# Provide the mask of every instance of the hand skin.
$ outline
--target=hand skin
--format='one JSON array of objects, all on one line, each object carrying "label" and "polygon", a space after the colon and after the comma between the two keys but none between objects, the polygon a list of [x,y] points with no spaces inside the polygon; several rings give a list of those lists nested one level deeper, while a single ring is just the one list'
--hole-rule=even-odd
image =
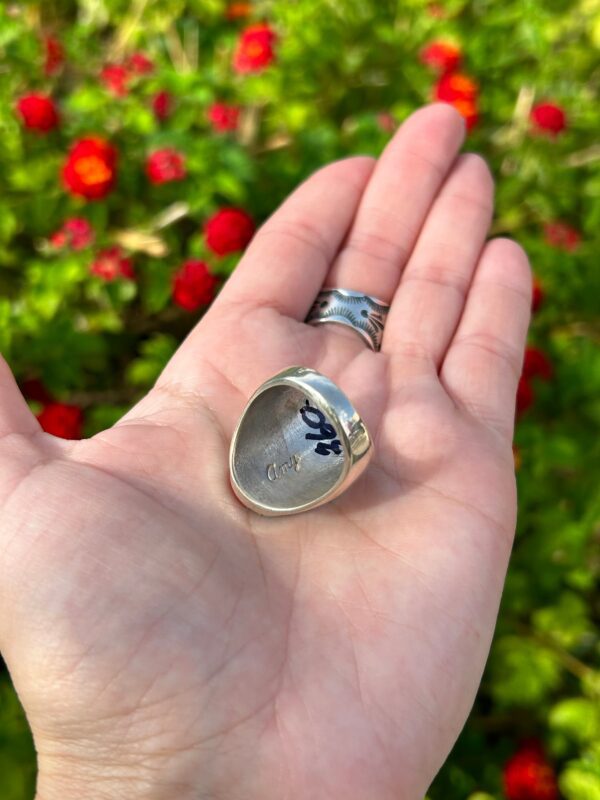
[{"label": "hand skin", "polygon": [[[360,156],[326,166],[298,188],[258,233],[232,278],[146,396],[110,430],[74,443],[42,433],[3,361],[0,370],[0,645],[31,726],[38,755],[38,799],[151,800],[420,800],[445,760],[470,711],[488,653],[515,528],[516,498],[511,444],[516,389],[529,319],[531,281],[527,257],[519,245],[503,237],[486,241],[493,207],[493,182],[485,162],[475,154],[457,155],[465,137],[462,120],[450,106],[433,103],[405,120],[379,161]],[[314,367],[335,380],[353,401],[375,438],[374,460],[352,490],[327,506],[296,517],[262,518],[240,506],[229,487],[227,453],[233,429],[249,395],[267,378],[293,363]],[[308,327],[302,321],[322,284],[345,286],[393,301],[381,353],[375,354],[351,331],[335,325]]]}]

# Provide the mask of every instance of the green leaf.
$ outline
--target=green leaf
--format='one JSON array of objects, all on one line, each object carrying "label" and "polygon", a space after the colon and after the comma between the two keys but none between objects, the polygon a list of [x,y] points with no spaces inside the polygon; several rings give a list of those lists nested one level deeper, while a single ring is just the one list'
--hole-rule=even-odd
[{"label": "green leaf", "polygon": [[571,592],[564,592],[560,597],[557,604],[537,610],[532,617],[533,624],[536,630],[548,635],[563,647],[572,648],[587,634],[592,633],[593,629],[585,601],[579,596]]},{"label": "green leaf", "polygon": [[570,698],[557,703],[551,710],[549,716],[549,724],[554,730],[564,733],[572,739],[582,743],[600,740],[600,706],[597,701],[583,698]]},{"label": "green leaf", "polygon": [[600,800],[600,763],[588,761],[579,761],[571,762],[561,774],[559,780],[560,789],[566,800]]},{"label": "green leaf", "polygon": [[148,388],[153,385],[175,351],[178,343],[174,337],[164,334],[155,334],[140,345],[140,356],[132,361],[128,366],[126,373],[127,381],[133,385]]},{"label": "green leaf", "polygon": [[493,649],[490,664],[490,671],[492,678],[492,693],[497,702],[503,705],[535,705],[545,700],[551,691],[559,685],[561,677],[561,667],[554,654],[549,650],[532,641],[513,636],[505,636],[497,641]]}]

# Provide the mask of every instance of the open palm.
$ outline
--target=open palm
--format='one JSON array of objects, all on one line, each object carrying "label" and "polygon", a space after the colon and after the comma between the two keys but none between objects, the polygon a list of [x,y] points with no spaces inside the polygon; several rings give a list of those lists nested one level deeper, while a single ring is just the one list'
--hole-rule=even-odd
[{"label": "open palm", "polygon": [[[529,315],[531,275],[522,248],[507,239],[486,240],[492,213],[493,183],[485,162],[473,153],[456,157],[464,136],[463,121],[451,107],[437,104],[419,110],[404,123],[378,162],[362,156],[331,164],[307,180],[266,223],[211,309],[179,349],[152,391],[112,428],[82,442],[64,442],[39,431],[6,366],[2,365],[0,424],[1,523],[0,540],[0,644],[33,730],[39,762],[38,798],[144,798],[414,800],[421,798],[457,737],[472,704],[490,644],[515,525],[516,506],[511,443],[515,395]],[[250,394],[268,377],[290,365],[312,366],[338,383],[361,414],[374,438],[374,461],[351,490],[330,504],[300,516],[261,518],[239,505],[229,486],[227,454],[233,428]],[[372,353],[352,331],[335,325],[309,327],[302,322],[322,284],[358,290],[392,302],[381,353]]]}]

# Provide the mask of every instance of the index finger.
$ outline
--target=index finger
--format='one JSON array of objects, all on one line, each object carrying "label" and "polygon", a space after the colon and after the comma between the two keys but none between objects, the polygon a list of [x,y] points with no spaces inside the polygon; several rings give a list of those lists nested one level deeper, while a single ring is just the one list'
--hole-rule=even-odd
[{"label": "index finger", "polygon": [[275,308],[284,315],[304,320],[322,284],[331,263],[347,233],[375,163],[372,158],[359,156],[335,162],[321,169],[301,184],[258,231],[242,260],[214,303],[215,312],[222,303],[245,305],[250,309],[262,306]]}]

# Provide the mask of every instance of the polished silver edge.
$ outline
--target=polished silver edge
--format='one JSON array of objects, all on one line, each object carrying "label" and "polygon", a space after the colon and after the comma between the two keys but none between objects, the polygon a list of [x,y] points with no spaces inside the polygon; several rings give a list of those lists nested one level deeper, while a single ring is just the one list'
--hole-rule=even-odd
[{"label": "polished silver edge", "polygon": [[[293,366],[283,370],[266,381],[252,394],[240,416],[232,437],[229,452],[230,483],[235,494],[244,505],[262,516],[274,517],[291,515],[310,510],[333,500],[343,492],[346,479],[351,477],[350,483],[354,482],[366,468],[373,454],[372,439],[362,419],[344,392],[331,380],[317,371],[307,367]],[[256,398],[266,391],[281,385],[289,385],[300,389],[312,399],[338,423],[349,455],[344,461],[344,467],[339,479],[326,496],[304,504],[283,509],[272,507],[257,503],[240,488],[234,464],[234,451],[239,431],[246,411]],[[338,413],[334,403],[341,401],[344,409],[353,422],[352,426]],[[356,450],[353,440],[362,440],[360,450]],[[313,386],[315,382],[321,384],[321,389]]]},{"label": "polished silver edge", "polygon": [[349,321],[341,317],[337,318],[333,317],[328,317],[324,318],[314,318],[306,321],[310,325],[330,324],[344,326],[356,333],[374,352],[379,352],[381,348],[381,345],[375,342],[371,336],[365,331],[359,328],[358,328]]},{"label": "polished silver edge", "polygon": [[319,291],[319,295],[328,292],[338,292],[343,295],[356,298],[368,298],[375,303],[383,307],[388,311],[390,307],[390,304],[373,295],[368,293],[332,286],[325,286]]}]

